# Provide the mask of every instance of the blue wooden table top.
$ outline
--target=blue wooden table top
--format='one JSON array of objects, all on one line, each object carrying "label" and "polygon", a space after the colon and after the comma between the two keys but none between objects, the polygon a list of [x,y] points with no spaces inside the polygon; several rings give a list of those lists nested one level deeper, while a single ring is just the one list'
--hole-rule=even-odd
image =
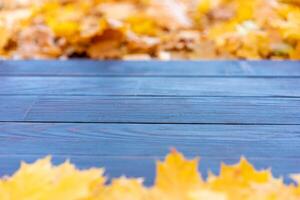
[{"label": "blue wooden table top", "polygon": [[154,160],[163,158],[173,146],[189,157],[201,155],[200,169],[205,175],[209,168],[217,174],[221,162],[236,163],[243,154],[259,169],[271,167],[273,172],[277,176],[300,172],[300,62],[264,61],[221,61],[185,62],[181,61],[167,62],[103,62],[74,60],[72,61],[0,61],[0,175],[11,174],[19,167],[20,160],[31,162],[39,158],[51,154],[55,163],[59,163],[69,158],[80,168],[97,167],[105,166],[107,177],[112,178],[125,174],[130,177],[146,177],[146,184],[151,184],[155,173]]}]

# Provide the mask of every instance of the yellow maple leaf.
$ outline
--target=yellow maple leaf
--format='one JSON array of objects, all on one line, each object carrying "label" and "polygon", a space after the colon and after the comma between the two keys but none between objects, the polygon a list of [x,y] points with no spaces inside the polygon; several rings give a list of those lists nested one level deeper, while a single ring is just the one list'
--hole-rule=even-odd
[{"label": "yellow maple leaf", "polygon": [[256,8],[257,1],[259,1],[260,0],[255,0],[247,1],[243,0],[239,0],[235,2],[237,3],[236,15],[235,20],[239,22],[243,22],[243,21],[252,19],[254,17],[253,15]]},{"label": "yellow maple leaf", "polygon": [[224,164],[221,165],[220,174],[221,175],[217,176],[210,174],[207,182],[210,188],[217,191],[225,192],[229,197],[229,199],[239,199],[244,196],[249,194],[249,191],[251,191],[251,186],[257,184],[265,184],[273,180],[270,170],[256,171],[255,169],[245,158],[241,158],[240,162],[237,164],[232,166]]},{"label": "yellow maple leaf", "polygon": [[299,41],[300,39],[300,10],[299,8],[298,12],[290,12],[287,17],[287,21],[286,22],[282,24],[281,29],[282,27],[283,37],[285,38]]},{"label": "yellow maple leaf", "polygon": [[[93,7],[93,3],[89,1],[77,1],[65,4],[61,2],[57,1],[50,1],[44,4],[36,11],[35,15],[40,15],[45,19],[45,23],[51,28],[58,37],[64,37],[70,40],[78,40],[80,36],[81,27],[81,23],[85,18],[87,14],[91,9]],[[99,26],[101,23],[99,20]]]},{"label": "yellow maple leaf", "polygon": [[228,198],[226,194],[211,190],[207,189],[199,188],[197,190],[190,192],[187,200],[228,200]]},{"label": "yellow maple leaf", "polygon": [[159,30],[158,26],[154,20],[146,16],[140,15],[134,15],[136,16],[131,16],[127,18],[125,22],[129,25],[130,29],[134,32],[141,35],[146,35],[153,36],[157,35]]},{"label": "yellow maple leaf", "polygon": [[159,195],[165,195],[172,199],[183,199],[190,195],[190,193],[198,188],[203,183],[200,175],[198,171],[198,159],[190,160],[185,160],[182,154],[178,153],[177,151],[173,150],[170,155],[167,156],[164,162],[157,162],[157,174],[155,182],[154,189]]},{"label": "yellow maple leaf", "polygon": [[105,185],[105,180],[102,169],[78,170],[71,164],[68,161],[58,166],[52,166],[50,157],[39,160],[32,164],[22,163],[21,167],[13,176],[0,179],[0,199],[3,200],[114,200],[254,200],[300,200],[300,175],[293,175],[292,177],[298,184],[285,185],[282,179],[275,179],[269,170],[258,171],[243,157],[238,164],[230,166],[223,164],[221,166],[220,175],[209,174],[207,181],[202,180],[198,168],[198,159],[190,160],[186,160],[183,155],[174,150],[166,157],[165,161],[157,163],[157,174],[154,186],[150,188],[144,187],[142,179],[130,179],[123,177],[112,180],[112,183]]},{"label": "yellow maple leaf", "polygon": [[100,200],[146,200],[148,197],[148,193],[149,193],[148,189],[145,188],[142,183],[142,179],[128,179],[124,177],[121,177],[121,178],[113,180],[111,185],[108,186],[104,189],[102,191],[97,199]]},{"label": "yellow maple leaf", "polygon": [[[58,4],[57,4],[51,3],[53,4],[46,4],[44,7],[45,12],[44,15],[46,19],[46,23],[54,32],[57,36],[69,38],[79,33],[80,26],[79,25],[77,16],[79,15],[80,16],[81,15],[80,10],[77,11],[78,13],[76,14],[76,9],[73,5],[63,7]],[[57,18],[58,14],[61,17]]]},{"label": "yellow maple leaf", "polygon": [[102,177],[103,171],[102,169],[93,169],[81,171],[77,170],[73,165],[68,162],[56,167],[52,166],[50,156],[31,164],[22,163],[20,169],[10,178],[3,180],[0,186],[0,192],[2,192],[4,196],[8,196],[10,200],[53,200],[78,199],[85,198],[91,195],[93,192],[94,187],[101,187],[104,183],[104,178]]},{"label": "yellow maple leaf", "polygon": [[235,165],[230,166],[223,163],[221,164],[220,175],[217,179],[218,180],[213,180],[214,178],[210,181],[213,185],[216,184],[216,186],[220,183],[231,182],[240,186],[238,187],[246,187],[251,183],[265,183],[272,179],[272,176],[269,170],[256,171],[254,167],[243,157],[242,157],[239,163]]},{"label": "yellow maple leaf", "polygon": [[198,10],[199,12],[204,14],[207,13],[213,9],[219,6],[223,3],[223,0],[213,0],[215,1],[209,0],[201,0],[198,5]]}]

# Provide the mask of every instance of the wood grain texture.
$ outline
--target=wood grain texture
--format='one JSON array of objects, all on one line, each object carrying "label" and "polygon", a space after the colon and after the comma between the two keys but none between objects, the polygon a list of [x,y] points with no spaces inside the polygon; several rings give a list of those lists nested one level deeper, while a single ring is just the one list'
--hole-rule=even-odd
[{"label": "wood grain texture", "polygon": [[300,159],[300,145],[299,139],[295,140],[294,138],[282,141],[278,140],[260,140],[254,141],[238,140],[230,141],[222,138],[211,140],[204,137],[199,132],[198,138],[189,143],[190,139],[191,138],[182,136],[182,142],[174,141],[170,136],[168,141],[159,141],[153,142],[153,140],[146,141],[144,140],[138,140],[140,141],[126,139],[122,140],[114,139],[74,140],[65,141],[59,140],[34,139],[30,140],[23,140],[9,139],[0,141],[0,154],[5,155],[25,155],[30,154],[43,156],[48,154],[55,155],[67,155],[96,156],[103,157],[107,156],[124,157],[163,156],[167,154],[169,149],[173,147],[186,154],[195,156],[200,155],[203,157],[214,158],[238,158],[243,155],[250,158],[289,158]]},{"label": "wood grain texture", "polygon": [[[220,139],[231,141],[241,140],[246,141],[271,140],[275,141],[279,140],[284,141],[292,139],[292,140],[296,140],[300,139],[300,125],[224,125],[186,124],[124,124],[112,123],[108,124],[94,123],[15,123],[17,122],[9,123],[2,122],[0,125],[0,140],[4,139],[19,140],[58,140],[62,141],[77,140],[109,139],[126,140],[132,140],[137,142],[143,140],[155,142],[168,141],[170,138],[177,143],[181,142],[188,143],[201,136],[211,140]],[[185,142],[182,137],[189,139]]]},{"label": "wood grain texture", "polygon": [[299,88],[300,82],[300,78],[216,78],[201,78],[155,77],[94,77],[12,77],[4,76],[0,78],[0,95],[58,95],[62,96],[66,95],[87,96],[111,95],[152,96],[265,96],[276,97],[280,96],[293,97],[300,97],[300,92]]},{"label": "wood grain texture", "polygon": [[152,184],[155,172],[154,160],[163,158],[171,147],[175,147],[189,157],[202,155],[200,169],[205,175],[209,168],[217,174],[221,162],[233,163],[238,161],[241,155],[245,155],[258,169],[272,167],[276,176],[299,172],[300,154],[300,62],[286,61],[242,61],[158,62],[86,61],[71,60],[67,61],[0,61],[0,175],[13,173],[19,165],[20,160],[32,161],[52,153],[55,164],[69,158],[80,168],[99,167],[104,166],[110,178],[125,175],[132,177],[146,177],[146,184]]},{"label": "wood grain texture", "polygon": [[1,96],[0,101],[0,117],[0,121],[55,122],[73,122],[128,123],[213,123],[236,124],[300,124],[300,117],[299,113],[300,103],[300,98],[276,98],[240,97],[229,97],[225,98],[221,97],[107,97],[85,96]]},{"label": "wood grain texture", "polygon": [[0,171],[4,174],[10,174],[18,168],[20,160],[32,161],[49,154],[53,155],[56,164],[70,158],[79,168],[100,167],[105,166],[109,178],[118,177],[125,174],[131,177],[146,177],[146,184],[152,184],[154,176],[154,159],[161,159],[168,151],[168,144],[177,144],[176,147],[190,157],[202,154],[200,171],[205,174],[210,169],[217,174],[221,161],[231,164],[237,162],[241,154],[245,154],[258,169],[271,167],[276,176],[286,176],[291,173],[299,172],[299,152],[295,151],[299,148],[299,126],[259,126],[187,125],[144,125],[140,124],[134,125],[108,124],[54,124],[0,123],[1,136]]},{"label": "wood grain texture", "polygon": [[174,147],[183,152],[188,156],[195,156],[199,155],[209,158],[225,158],[236,159],[243,155],[253,158],[279,158],[300,159],[300,126],[290,125],[273,126],[243,125],[238,126],[230,125],[208,125],[148,124],[84,124],[68,123],[57,124],[53,123],[49,124],[45,123],[0,123],[0,155],[38,155],[43,156],[48,154],[57,155],[66,155],[112,157],[161,157],[167,154],[170,148]]},{"label": "wood grain texture", "polygon": [[169,62],[153,61],[146,62],[142,61],[103,61],[79,60],[69,60],[67,61],[0,61],[0,76],[52,76],[126,76],[124,77],[133,76],[215,76],[272,76],[300,76],[300,61],[187,61],[171,61]]}]

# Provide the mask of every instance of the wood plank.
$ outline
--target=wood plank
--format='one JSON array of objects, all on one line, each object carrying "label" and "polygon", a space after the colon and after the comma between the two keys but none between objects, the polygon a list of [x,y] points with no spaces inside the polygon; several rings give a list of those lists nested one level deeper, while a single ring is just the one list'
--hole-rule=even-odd
[{"label": "wood plank", "polygon": [[68,124],[26,123],[0,123],[0,155],[22,155],[26,154],[39,155],[45,155],[49,154],[58,155],[104,156],[127,157],[163,156],[168,152],[169,148],[174,147],[190,156],[195,156],[200,155],[204,157],[215,158],[238,158],[242,155],[254,158],[300,158],[300,139],[298,136],[300,133],[300,126],[291,125],[279,126],[269,125],[263,126],[249,125],[245,126],[223,125],[201,125],[139,124],[76,124],[72,123]]},{"label": "wood plank", "polygon": [[[29,140],[6,139],[0,141],[0,154],[21,155],[27,154],[40,155],[45,155],[49,154],[58,155],[72,155],[72,154],[84,156],[101,156],[128,157],[161,156],[166,154],[171,147],[173,147],[189,155],[201,155],[202,157],[227,158],[238,158],[243,155],[247,157],[258,158],[300,158],[300,144],[299,139],[291,138],[292,139],[282,141],[278,140],[265,140],[263,139],[254,141],[240,140],[229,141],[229,140],[221,138],[211,140],[204,137],[200,133],[197,138],[192,136],[193,140],[187,137],[182,136],[183,141],[179,141],[173,140],[171,135],[168,137],[169,141],[165,140],[159,141],[144,141],[141,138],[139,141],[126,139],[121,140],[115,139],[72,140],[66,141],[50,139],[33,139]],[[189,143],[188,141],[193,141]]]},{"label": "wood plank", "polygon": [[173,142],[193,143],[193,140],[201,136],[211,140],[223,138],[223,140],[234,141],[242,140],[245,141],[270,140],[276,141],[278,140],[283,141],[292,139],[293,140],[299,140],[298,136],[300,135],[300,125],[225,125],[187,124],[116,124],[112,123],[108,124],[94,123],[20,123],[0,122],[0,140],[6,139],[27,140],[25,139],[34,140],[39,139],[67,141],[72,140],[91,140],[96,139],[100,140],[105,139],[132,140],[137,142],[143,140],[155,142],[168,141],[171,137]]},{"label": "wood plank", "polygon": [[187,61],[171,61],[167,62],[155,61],[103,61],[79,60],[70,60],[68,61],[0,61],[0,76],[6,75],[17,76],[99,76],[223,76],[276,76],[300,76],[300,62],[296,61]]},{"label": "wood plank", "polygon": [[[105,175],[110,179],[119,177],[125,175],[128,177],[145,177],[145,185],[153,185],[155,174],[155,160],[161,157],[149,158],[132,158],[110,157],[88,156],[63,155],[61,156],[53,156],[53,160],[55,164],[61,164],[64,160],[69,159],[81,169],[85,169],[93,167],[105,167],[106,171]],[[286,159],[282,158],[274,159],[266,158],[262,159],[250,158],[249,159],[257,169],[265,169],[272,166],[272,172],[277,177],[285,177],[285,182],[290,183],[291,181],[288,177],[289,174],[300,173],[299,165],[300,159]],[[11,174],[19,168],[19,164],[22,159],[28,162],[32,162],[41,157],[40,155],[8,155],[6,156],[0,156],[0,175],[4,175]],[[208,168],[215,174],[219,173],[220,164],[222,161],[228,164],[234,164],[238,162],[238,158],[234,159],[210,158],[201,158],[199,169],[206,179]]]},{"label": "wood plank", "polygon": [[205,123],[214,124],[218,123],[227,124],[300,124],[300,98],[277,98],[241,97],[177,97],[115,97],[81,96],[2,96],[0,99],[0,121],[53,122],[79,122],[120,123]]},{"label": "wood plank", "polygon": [[5,76],[0,78],[0,95],[69,95],[84,96],[89,95],[93,96],[102,95],[110,95],[159,96],[273,96],[300,97],[300,78],[212,78],[190,78],[170,77],[166,78],[156,77],[105,77],[101,78],[91,77],[11,77]]},{"label": "wood plank", "polygon": [[[52,154],[56,164],[70,158],[79,168],[100,167],[106,167],[109,178],[118,177],[125,174],[131,177],[146,177],[146,184],[152,184],[154,175],[154,159],[162,159],[167,152],[170,144],[174,144],[189,157],[201,155],[200,171],[205,174],[209,168],[217,173],[221,161],[228,163],[235,163],[243,153],[259,168],[271,167],[277,176],[299,172],[299,152],[297,152],[299,141],[298,135],[300,131],[299,126],[258,126],[250,125],[246,126],[220,125],[158,125],[136,124],[84,124],[68,123],[64,124],[46,123],[0,123],[0,175],[11,174],[18,168],[20,160],[31,162],[48,154]],[[87,142],[97,143],[90,146]],[[114,145],[117,141],[121,145]],[[144,147],[139,146],[140,142]],[[281,150],[276,152],[276,148]],[[189,146],[193,148],[185,148]],[[269,152],[269,155],[264,152]]]}]

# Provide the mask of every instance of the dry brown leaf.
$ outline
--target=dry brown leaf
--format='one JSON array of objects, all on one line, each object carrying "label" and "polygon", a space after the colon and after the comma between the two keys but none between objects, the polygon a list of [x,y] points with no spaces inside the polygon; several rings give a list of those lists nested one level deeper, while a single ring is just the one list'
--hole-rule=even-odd
[{"label": "dry brown leaf", "polygon": [[106,29],[102,34],[102,35],[96,37],[92,40],[91,44],[88,49],[87,52],[90,57],[94,59],[116,59],[121,58],[124,53],[123,44],[125,41],[125,37],[122,31],[118,30],[110,29]]}]

